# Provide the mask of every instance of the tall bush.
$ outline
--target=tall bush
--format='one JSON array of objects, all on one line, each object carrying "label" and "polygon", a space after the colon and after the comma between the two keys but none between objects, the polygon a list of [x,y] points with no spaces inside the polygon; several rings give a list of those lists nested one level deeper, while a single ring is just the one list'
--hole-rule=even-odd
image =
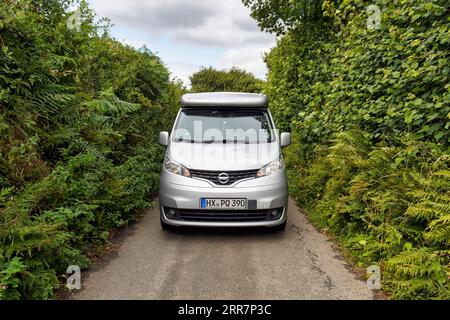
[{"label": "tall bush", "polygon": [[[265,91],[269,96],[276,120],[281,128],[293,130],[296,144],[286,151],[292,195],[305,206],[313,222],[335,234],[362,267],[374,264],[381,265],[384,289],[393,293],[395,298],[449,298],[450,227],[448,202],[450,194],[448,177],[450,149],[449,43],[450,39],[449,4],[446,0],[376,1],[349,0],[341,1],[325,0],[312,2],[300,0],[275,2],[254,0],[244,0],[263,29],[280,35],[277,45],[266,57],[269,73]],[[369,5],[377,5],[381,13],[379,27],[368,29],[367,24],[373,12],[367,10]]]},{"label": "tall bush", "polygon": [[[158,57],[145,48],[138,50],[122,44],[109,36],[107,20],[94,23],[94,13],[84,2],[60,1],[5,0],[0,3],[0,284],[0,299],[34,299],[51,298],[62,282],[68,265],[87,266],[89,262],[85,254],[89,247],[106,241],[111,231],[136,219],[138,210],[150,205],[150,195],[157,190],[162,152],[156,141],[158,131],[168,126],[176,112],[178,100],[184,89],[180,84],[169,82],[169,73]],[[73,5],[81,6],[82,22],[79,30],[67,28],[67,20],[73,13],[68,10]]]}]

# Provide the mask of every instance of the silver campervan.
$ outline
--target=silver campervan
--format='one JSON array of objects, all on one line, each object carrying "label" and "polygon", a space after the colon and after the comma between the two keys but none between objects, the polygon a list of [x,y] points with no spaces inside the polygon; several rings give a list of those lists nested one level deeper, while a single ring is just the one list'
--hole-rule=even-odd
[{"label": "silver campervan", "polygon": [[159,200],[161,224],[164,229],[179,226],[214,227],[269,227],[284,230],[287,219],[288,185],[281,148],[290,145],[290,133],[278,133],[268,107],[268,100],[265,95],[259,94],[219,92],[221,93],[207,93],[185,94],[181,100],[181,106],[171,132],[160,132],[159,143],[167,147],[160,180]]}]

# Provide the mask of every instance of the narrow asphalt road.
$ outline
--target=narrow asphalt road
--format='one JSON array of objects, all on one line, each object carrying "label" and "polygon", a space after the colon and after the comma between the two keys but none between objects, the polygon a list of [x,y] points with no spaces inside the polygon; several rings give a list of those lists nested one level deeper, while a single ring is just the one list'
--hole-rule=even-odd
[{"label": "narrow asphalt road", "polygon": [[121,241],[118,251],[107,261],[96,263],[90,271],[82,275],[82,290],[70,298],[75,299],[372,299],[373,295],[364,282],[356,278],[326,236],[316,231],[304,216],[290,199],[288,227],[285,232],[274,233],[263,230],[185,230],[173,232],[165,232],[160,229],[157,204],[151,209],[147,210],[141,222],[129,228]]}]

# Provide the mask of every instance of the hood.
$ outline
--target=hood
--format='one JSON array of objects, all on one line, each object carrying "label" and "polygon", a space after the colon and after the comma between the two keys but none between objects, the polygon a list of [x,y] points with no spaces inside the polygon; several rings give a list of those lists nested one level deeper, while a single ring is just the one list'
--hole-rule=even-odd
[{"label": "hood", "polygon": [[189,169],[219,171],[245,170],[258,169],[278,158],[280,153],[280,149],[277,142],[261,144],[239,144],[227,143],[229,144],[215,143],[208,144],[200,143],[171,142],[168,153],[171,158]]}]

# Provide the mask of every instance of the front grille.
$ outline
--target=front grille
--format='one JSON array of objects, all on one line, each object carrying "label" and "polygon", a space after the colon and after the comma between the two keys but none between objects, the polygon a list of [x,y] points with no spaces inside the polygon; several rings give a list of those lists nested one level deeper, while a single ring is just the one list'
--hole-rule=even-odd
[{"label": "front grille", "polygon": [[[259,169],[252,170],[236,171],[213,171],[195,170],[189,169],[190,173],[191,173],[191,177],[195,178],[199,178],[208,180],[218,185],[230,185],[240,180],[252,178],[255,178],[257,173]],[[223,173],[228,174],[229,179],[227,183],[219,183],[219,175]]]},{"label": "front grille", "polygon": [[[166,217],[172,220],[193,221],[205,222],[209,221],[216,222],[244,222],[267,221],[276,220],[280,218],[282,214],[283,208],[275,209],[279,213],[275,216],[270,215],[270,212],[274,210],[274,209],[266,210],[268,209],[260,210],[215,210],[211,209],[207,210],[197,209],[173,209],[164,207],[164,212],[166,213]],[[175,210],[175,215],[171,216],[167,214],[169,210]]]}]

